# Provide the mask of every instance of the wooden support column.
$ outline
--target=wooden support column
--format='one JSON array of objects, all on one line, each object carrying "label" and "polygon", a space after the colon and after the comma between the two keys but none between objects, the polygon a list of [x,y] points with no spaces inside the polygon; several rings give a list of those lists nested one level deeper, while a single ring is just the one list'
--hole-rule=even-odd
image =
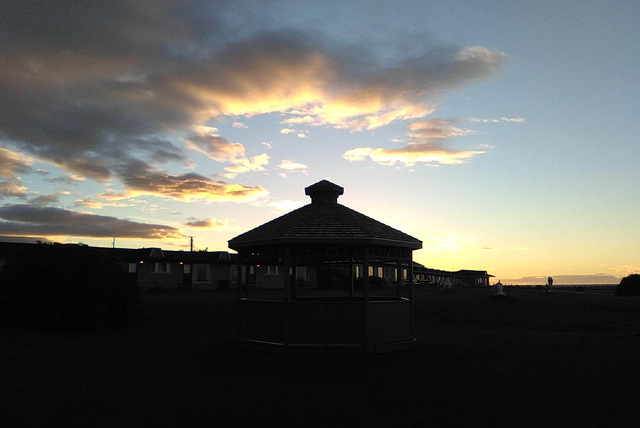
[{"label": "wooden support column", "polygon": [[297,284],[297,261],[295,257],[292,257],[291,270],[292,268],[292,274],[290,279],[291,283],[290,288],[291,286],[291,296],[292,300],[296,300],[297,288],[296,290]]},{"label": "wooden support column", "polygon": [[408,277],[409,283],[409,296],[411,308],[411,325],[410,323],[411,338],[415,340],[414,323],[414,295],[413,272],[413,262],[412,255],[413,257],[413,252],[410,248],[409,253]]},{"label": "wooden support column", "polygon": [[250,267],[247,259],[244,265],[243,264],[244,275],[245,281],[244,279],[245,286],[246,284],[245,296],[248,300],[250,297],[250,277],[249,279],[250,271]]},{"label": "wooden support column", "polygon": [[396,274],[397,290],[397,298],[399,299],[402,297],[401,288],[403,276],[402,264],[401,260],[398,260],[396,264],[396,268],[397,276]]},{"label": "wooden support column", "polygon": [[350,278],[349,293],[349,297],[353,299],[354,291],[354,282],[357,280],[356,273],[354,270],[354,259],[355,258],[351,257],[350,262]]},{"label": "wooden support column", "polygon": [[284,263],[283,270],[285,301],[289,303],[292,299],[290,270],[291,266],[291,253],[289,245],[285,245],[285,248],[283,260]]},{"label": "wooden support column", "polygon": [[364,313],[364,346],[368,348],[371,343],[371,318],[369,298],[369,246],[365,244],[364,248],[363,265],[364,274],[363,279],[363,291]]},{"label": "wooden support column", "polygon": [[240,253],[238,253],[238,259],[236,269],[236,273],[237,277],[236,279],[237,287],[238,299],[242,299],[242,266],[243,260]]}]

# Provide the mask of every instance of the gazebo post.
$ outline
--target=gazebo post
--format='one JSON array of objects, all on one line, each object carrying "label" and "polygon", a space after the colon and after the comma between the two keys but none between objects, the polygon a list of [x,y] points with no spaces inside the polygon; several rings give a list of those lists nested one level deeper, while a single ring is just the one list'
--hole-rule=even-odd
[{"label": "gazebo post", "polygon": [[401,293],[402,275],[403,271],[402,270],[402,263],[400,259],[398,259],[396,265],[396,270],[397,274],[396,275],[397,295],[397,299],[400,299],[402,295]]},{"label": "gazebo post", "polygon": [[292,273],[290,280],[291,296],[292,300],[296,300],[297,286],[297,262],[295,257],[292,257],[291,269]]},{"label": "gazebo post", "polygon": [[[413,262],[412,258],[413,256],[412,251],[409,251],[409,256],[408,263],[409,261],[408,269],[409,291],[409,295],[411,310],[411,319],[414,320],[414,295],[413,272]],[[414,323],[412,322],[410,326],[411,336],[413,338],[415,338],[414,329]]]},{"label": "gazebo post", "polygon": [[357,278],[355,278],[354,265],[354,259],[352,256],[350,259],[350,278],[349,293],[349,297],[353,299],[354,289],[354,283]]},{"label": "gazebo post", "polygon": [[290,248],[289,245],[285,245],[285,252],[283,260],[284,260],[284,268],[283,268],[285,299],[286,303],[291,301],[291,280],[290,276],[291,260]]},{"label": "gazebo post", "polygon": [[369,268],[370,264],[369,255],[369,246],[365,244],[364,248],[363,265],[364,274],[363,279],[363,291],[364,313],[364,345],[367,349],[370,345],[371,335],[370,329],[371,325],[370,318],[369,290]]},{"label": "gazebo post", "polygon": [[236,268],[237,279],[236,284],[237,282],[237,287],[238,299],[240,300],[242,297],[242,264],[243,260],[241,256],[240,252],[238,252],[238,260]]},{"label": "gazebo post", "polygon": [[246,284],[245,297],[245,298],[249,299],[250,295],[250,281],[249,276],[250,268],[248,264],[248,260],[245,261],[247,262],[243,265],[244,275],[244,279],[245,277],[244,283]]}]

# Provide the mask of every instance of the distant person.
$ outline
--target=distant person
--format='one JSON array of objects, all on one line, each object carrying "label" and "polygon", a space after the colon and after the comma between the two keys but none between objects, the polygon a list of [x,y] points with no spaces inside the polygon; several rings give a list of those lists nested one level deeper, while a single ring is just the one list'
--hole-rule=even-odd
[{"label": "distant person", "polygon": [[552,288],[553,283],[553,279],[552,277],[548,277],[547,288],[548,288],[548,292],[550,293]]}]

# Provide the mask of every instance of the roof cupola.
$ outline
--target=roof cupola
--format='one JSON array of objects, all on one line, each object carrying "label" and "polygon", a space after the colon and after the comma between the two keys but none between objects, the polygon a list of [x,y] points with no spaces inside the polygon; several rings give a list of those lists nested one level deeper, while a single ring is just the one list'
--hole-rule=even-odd
[{"label": "roof cupola", "polygon": [[337,204],[338,197],[344,193],[344,188],[328,181],[329,180],[322,180],[306,188],[304,193],[312,198],[312,204],[327,203]]}]

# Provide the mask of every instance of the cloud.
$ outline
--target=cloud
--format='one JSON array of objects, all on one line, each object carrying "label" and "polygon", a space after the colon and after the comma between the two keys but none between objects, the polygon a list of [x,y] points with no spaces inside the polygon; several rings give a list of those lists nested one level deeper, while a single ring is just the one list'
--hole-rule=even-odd
[{"label": "cloud", "polygon": [[222,229],[228,227],[228,223],[225,221],[217,219],[209,219],[199,220],[193,219],[185,224],[185,225],[192,228],[205,229]]},{"label": "cloud", "polygon": [[244,129],[248,128],[248,126],[241,122],[235,121],[232,125],[233,128],[240,129]]},{"label": "cloud", "polygon": [[243,157],[245,154],[245,147],[239,143],[233,143],[218,135],[210,134],[191,135],[186,140],[191,143],[190,147],[205,154],[213,160],[219,162],[233,162],[237,159]]},{"label": "cloud", "polygon": [[104,205],[103,203],[92,199],[88,199],[84,198],[86,199],[79,199],[75,200],[74,205],[77,206],[84,207],[92,209],[102,209]]},{"label": "cloud", "polygon": [[118,172],[127,190],[121,194],[113,194],[109,197],[123,199],[145,195],[149,195],[186,201],[197,200],[216,201],[220,202],[229,201],[242,202],[254,200],[267,194],[266,190],[259,186],[247,186],[240,184],[213,180],[197,173],[191,173],[176,175],[158,171],[141,162],[132,162]]},{"label": "cloud", "polygon": [[34,159],[31,157],[18,152],[12,151],[4,147],[0,147],[0,177],[9,178],[13,178],[20,174],[29,172],[31,169],[30,165],[33,163]]},{"label": "cloud", "polygon": [[481,123],[494,123],[505,122],[524,123],[525,119],[521,117],[512,118],[506,117],[502,117],[498,119],[476,118],[469,118],[466,120],[470,122]]},{"label": "cloud", "polygon": [[235,175],[251,171],[265,171],[264,166],[268,164],[269,156],[265,154],[257,155],[250,158],[245,156],[245,147],[239,143],[232,143],[220,136],[212,134],[201,134],[188,137],[191,147],[204,153],[213,160],[220,162],[228,162],[232,164],[223,168],[228,172],[227,177],[235,177]]},{"label": "cloud", "polygon": [[24,197],[27,193],[27,188],[13,181],[2,181],[0,184],[0,196]]},{"label": "cloud", "polygon": [[293,129],[288,128],[284,128],[280,130],[281,135],[282,134],[286,134],[284,135],[295,132]]},{"label": "cloud", "polygon": [[29,200],[30,205],[48,205],[53,203],[57,203],[59,200],[59,195],[55,194],[48,194],[44,195],[38,196]]},{"label": "cloud", "polygon": [[[318,126],[322,125],[322,121],[318,118],[310,115],[306,115],[302,116],[291,117],[286,119],[281,122],[282,124],[295,125],[299,125],[304,124],[314,126]],[[281,130],[281,133],[286,133],[285,130],[289,132],[295,132],[291,129],[284,128],[286,129]],[[302,114],[299,110],[293,113],[290,110],[289,114]]]},{"label": "cloud", "polygon": [[85,181],[85,177],[81,177],[71,174],[73,175],[68,175],[51,178],[44,180],[51,183],[53,183],[74,184]]},{"label": "cloud", "polygon": [[[620,277],[604,274],[590,274],[586,275],[550,275],[554,281],[554,285],[580,285],[598,284],[602,285],[609,284],[618,284],[620,281]],[[503,279],[502,282],[510,284],[527,285],[542,285],[547,283],[548,276],[529,276],[516,279]]]},{"label": "cloud", "polygon": [[307,169],[307,165],[299,163],[298,163],[285,159],[284,158],[278,166],[279,169],[282,169],[286,171],[305,170]]},{"label": "cloud", "polygon": [[183,237],[182,231],[172,227],[155,224],[140,223],[108,216],[85,214],[58,208],[34,206],[30,205],[14,205],[10,206],[0,207],[0,234],[14,236],[60,236],[89,237],[99,238],[110,237],[148,239],[177,239]]},{"label": "cloud", "polygon": [[461,129],[453,126],[447,121],[440,119],[431,119],[411,123],[407,127],[408,143],[403,147],[394,149],[363,147],[356,148],[346,151],[341,157],[350,162],[363,161],[367,159],[379,164],[392,166],[399,162],[407,166],[412,166],[419,162],[429,165],[442,164],[456,165],[466,162],[478,154],[486,153],[486,150],[455,150],[445,146],[450,138],[472,134],[473,131]]},{"label": "cloud", "polygon": [[[211,121],[226,117],[247,117],[278,112],[291,123],[319,125],[356,131],[375,129],[398,120],[421,119],[432,112],[446,92],[497,71],[507,58],[504,53],[479,46],[460,48],[438,46],[392,60],[380,61],[370,47],[344,44],[312,32],[291,30],[253,31],[238,24],[234,2],[216,4],[214,9],[205,1],[180,2],[168,0],[146,4],[131,0],[68,3],[32,0],[30,8],[14,1],[4,6],[0,19],[0,44],[3,48],[3,60],[0,64],[0,139],[30,157],[52,163],[70,173],[102,182],[116,178],[134,191],[153,188],[166,197],[184,198],[186,194],[173,188],[197,187],[200,195],[219,195],[221,186],[199,176],[180,176],[148,169],[149,177],[132,176],[127,165],[138,162],[187,162],[181,137]],[[232,163],[227,172],[255,171],[264,166],[265,157],[239,157],[240,143],[223,144],[220,140],[198,141],[189,140],[212,158]],[[465,159],[466,152],[450,157],[445,150],[416,149],[412,153],[425,152],[416,159]],[[19,158],[3,174],[11,174],[28,164]],[[378,153],[378,157],[395,158],[398,153]],[[148,185],[158,177],[166,186]]]}]

